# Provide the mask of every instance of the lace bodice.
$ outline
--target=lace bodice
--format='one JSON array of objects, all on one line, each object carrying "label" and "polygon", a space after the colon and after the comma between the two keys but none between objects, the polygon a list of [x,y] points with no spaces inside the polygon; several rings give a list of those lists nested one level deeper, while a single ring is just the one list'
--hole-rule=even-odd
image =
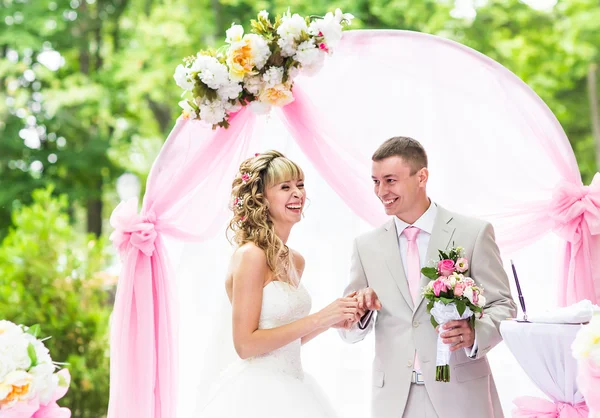
[{"label": "lace bodice", "polygon": [[[305,288],[300,284],[297,288],[287,283],[279,281],[274,281],[264,286],[261,313],[259,321],[259,329],[269,329],[285,325],[309,315],[311,308],[311,297]],[[299,339],[289,344],[269,353],[247,359],[250,363],[289,374],[300,379],[304,377],[301,361],[301,340]]]}]

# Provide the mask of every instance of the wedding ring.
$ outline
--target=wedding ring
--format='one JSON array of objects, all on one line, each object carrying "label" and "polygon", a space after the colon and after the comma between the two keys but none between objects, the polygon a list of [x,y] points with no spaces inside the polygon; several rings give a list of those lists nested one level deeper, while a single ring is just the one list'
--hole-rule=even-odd
[{"label": "wedding ring", "polygon": [[464,339],[463,340],[463,336],[464,335],[460,334],[460,342],[463,343]]}]

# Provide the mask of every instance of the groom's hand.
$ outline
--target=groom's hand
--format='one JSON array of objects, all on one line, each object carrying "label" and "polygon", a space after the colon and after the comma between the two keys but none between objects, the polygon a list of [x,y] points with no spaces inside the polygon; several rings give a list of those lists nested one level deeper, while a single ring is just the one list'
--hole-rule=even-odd
[{"label": "groom's hand", "polygon": [[437,332],[441,332],[441,336],[445,344],[451,344],[450,351],[455,351],[462,348],[469,348],[473,346],[475,339],[475,333],[470,324],[469,320],[454,320],[456,321],[451,321],[443,325]]},{"label": "groom's hand", "polygon": [[375,291],[371,288],[365,288],[357,291],[354,297],[356,297],[358,301],[358,308],[366,311],[373,310],[380,310],[382,306]]}]

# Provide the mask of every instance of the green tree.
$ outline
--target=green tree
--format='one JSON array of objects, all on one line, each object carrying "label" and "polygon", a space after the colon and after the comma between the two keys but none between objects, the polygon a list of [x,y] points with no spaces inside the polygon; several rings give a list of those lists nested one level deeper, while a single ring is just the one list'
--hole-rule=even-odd
[{"label": "green tree", "polygon": [[110,310],[106,279],[100,272],[106,260],[103,241],[94,240],[93,236],[81,237],[70,226],[66,212],[67,200],[65,196],[52,197],[52,188],[34,190],[32,205],[13,211],[14,225],[0,247],[0,318],[30,326],[36,324],[41,326],[42,336],[52,336],[46,343],[54,361],[69,363],[68,368],[72,376],[72,382],[69,391],[60,403],[70,408],[74,417],[97,418],[105,415],[108,403],[109,368],[108,359],[108,329]]}]

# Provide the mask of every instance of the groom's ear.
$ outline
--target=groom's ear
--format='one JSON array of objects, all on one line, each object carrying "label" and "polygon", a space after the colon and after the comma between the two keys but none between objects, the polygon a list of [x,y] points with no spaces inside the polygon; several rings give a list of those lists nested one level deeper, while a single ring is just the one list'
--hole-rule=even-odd
[{"label": "groom's ear", "polygon": [[422,186],[425,186],[428,180],[429,175],[428,168],[426,167],[422,167],[417,174],[419,180],[419,184]]}]

